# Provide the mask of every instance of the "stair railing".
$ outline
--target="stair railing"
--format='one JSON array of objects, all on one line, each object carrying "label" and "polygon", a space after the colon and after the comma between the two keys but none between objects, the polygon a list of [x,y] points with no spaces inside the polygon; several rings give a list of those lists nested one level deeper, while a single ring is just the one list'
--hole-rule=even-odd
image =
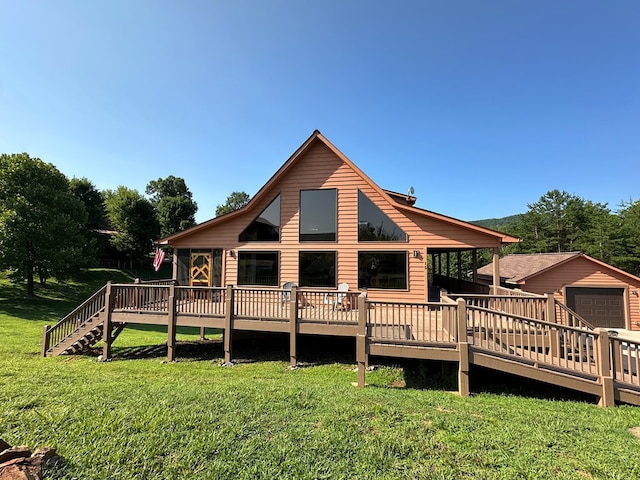
[{"label": "stair railing", "polygon": [[590,323],[578,314],[557,300],[555,300],[556,316],[556,323],[572,327],[590,330],[594,330],[595,326]]},{"label": "stair railing", "polygon": [[52,327],[45,326],[44,332],[42,356],[46,356],[47,351],[58,344],[81,326],[84,322],[97,314],[105,308],[105,302],[107,286],[104,286],[79,306]]}]

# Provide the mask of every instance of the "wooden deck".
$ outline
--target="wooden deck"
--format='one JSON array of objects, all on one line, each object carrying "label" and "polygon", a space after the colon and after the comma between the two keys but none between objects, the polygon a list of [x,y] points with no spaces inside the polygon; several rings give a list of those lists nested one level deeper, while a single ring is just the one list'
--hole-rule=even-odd
[{"label": "wooden deck", "polygon": [[356,341],[356,360],[358,364],[358,385],[365,386],[365,366],[370,355],[450,361],[458,364],[459,393],[466,396],[469,392],[469,365],[474,364],[593,394],[601,405],[612,405],[617,401],[640,405],[640,367],[639,342],[608,337],[608,331],[558,323],[554,315],[555,309],[544,297],[510,299],[502,296],[443,297],[441,302],[417,303],[372,301],[358,292],[348,292],[344,297],[334,290],[283,290],[279,289],[178,287],[171,284],[152,285],[146,284],[120,285],[109,284],[55,326],[44,330],[42,356],[74,352],[101,339],[104,343],[103,355],[107,359],[111,354],[111,345],[124,325],[133,323],[163,325],[167,327],[168,360],[176,358],[175,328],[179,325],[223,330],[225,362],[232,362],[233,332],[245,330],[288,333],[290,338],[290,363],[297,364],[297,338],[299,334],[354,337]]}]

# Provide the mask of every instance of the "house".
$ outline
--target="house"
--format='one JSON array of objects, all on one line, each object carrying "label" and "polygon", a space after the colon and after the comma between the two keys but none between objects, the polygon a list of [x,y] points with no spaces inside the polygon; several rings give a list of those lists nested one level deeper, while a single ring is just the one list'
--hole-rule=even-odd
[{"label": "house", "polygon": [[[516,254],[499,259],[500,285],[538,294],[553,293],[555,298],[596,327],[640,330],[640,278],[579,252],[556,253]],[[493,283],[493,269],[491,264],[479,269],[477,273],[479,282]]]},{"label": "house", "polygon": [[[454,275],[449,270],[449,257],[470,250],[475,263],[477,249],[493,249],[495,262],[499,246],[519,241],[515,237],[416,207],[414,197],[382,189],[319,132],[315,131],[294,153],[243,208],[174,234],[160,241],[174,247],[174,278],[179,285],[278,287],[289,281],[303,288],[334,288],[346,282],[352,290],[366,291],[371,299],[426,301],[433,286],[447,287],[444,277]],[[443,256],[447,259],[447,275],[442,274]],[[428,264],[439,266],[437,271],[430,271]],[[459,267],[456,278],[462,281]]]},{"label": "house", "polygon": [[[349,337],[354,340],[358,387],[365,387],[365,370],[371,356],[434,360],[457,363],[459,395],[469,395],[471,364],[577,390],[596,396],[600,405],[614,405],[616,401],[640,404],[640,341],[592,328],[550,296],[500,288],[499,246],[519,241],[511,236],[416,207],[415,197],[381,189],[316,130],[244,207],[161,240],[175,249],[172,279],[116,285],[110,282],[53,326],[44,326],[41,355],[46,356],[83,352],[102,340],[103,359],[110,359],[112,344],[124,327],[137,324],[159,325],[167,328],[167,361],[176,360],[176,329],[183,326],[214,329],[222,332],[223,365],[232,364],[234,337],[241,332],[270,332],[288,336],[290,365],[298,365],[299,336]],[[488,269],[491,286],[477,284],[477,250],[492,249],[494,261]],[[603,276],[594,273],[586,286],[574,278],[563,285],[602,289]],[[471,261],[472,281],[462,277],[462,259]],[[623,290],[623,299],[632,298],[637,289],[616,284],[611,288]],[[612,270],[609,274],[629,282],[631,276]],[[584,292],[569,291],[578,305]],[[437,301],[425,301],[438,289]],[[570,265],[583,258],[565,260]]]}]

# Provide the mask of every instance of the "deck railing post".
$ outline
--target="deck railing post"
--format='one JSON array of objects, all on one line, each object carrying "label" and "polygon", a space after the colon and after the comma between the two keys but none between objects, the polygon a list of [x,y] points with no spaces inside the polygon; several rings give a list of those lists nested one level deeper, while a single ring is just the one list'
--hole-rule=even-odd
[{"label": "deck railing post", "polygon": [[297,339],[298,301],[298,297],[297,286],[293,285],[291,289],[289,306],[290,308],[289,316],[290,324],[290,366],[295,367],[297,363],[297,347],[296,343]]},{"label": "deck railing post", "polygon": [[50,345],[50,328],[52,328],[48,325],[45,325],[43,329],[43,340],[42,344],[41,355],[43,358],[45,357]]},{"label": "deck railing post", "polygon": [[610,359],[610,342],[607,330],[600,328],[594,330],[597,353],[597,360],[598,373],[602,387],[602,393],[599,400],[598,405],[604,407],[615,406],[615,401],[613,379],[613,374]]},{"label": "deck railing post", "polygon": [[553,293],[546,293],[546,313],[545,311],[546,318],[542,320],[552,323],[556,323],[556,317],[555,298]]},{"label": "deck railing post", "polygon": [[169,293],[167,309],[168,316],[167,343],[167,361],[171,362],[175,361],[176,355],[176,309],[175,288],[173,284],[169,286]]},{"label": "deck railing post", "polygon": [[226,292],[225,319],[225,324],[223,336],[224,359],[224,363],[228,365],[231,361],[232,353],[232,339],[233,323],[234,301],[234,290],[232,285],[228,285]]},{"label": "deck railing post", "polygon": [[368,307],[367,297],[364,293],[359,295],[358,300],[358,328],[356,338],[356,356],[358,375],[357,386],[361,388],[365,386],[365,373],[368,361],[367,331],[368,317],[369,314]]},{"label": "deck railing post", "polygon": [[464,299],[460,298],[457,301],[457,337],[459,356],[458,383],[459,394],[462,396],[469,396],[469,345],[467,335],[466,303]]},{"label": "deck railing post", "polygon": [[112,308],[111,281],[109,281],[106,286],[105,297],[105,309],[104,316],[105,314],[103,329],[103,352],[102,354],[103,360],[107,360],[111,358],[112,334]]}]

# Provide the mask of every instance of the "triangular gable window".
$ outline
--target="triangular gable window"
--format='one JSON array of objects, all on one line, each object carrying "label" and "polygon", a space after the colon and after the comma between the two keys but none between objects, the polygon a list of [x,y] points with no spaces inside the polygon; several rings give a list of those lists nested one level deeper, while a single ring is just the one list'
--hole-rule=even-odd
[{"label": "triangular gable window", "polygon": [[358,241],[407,241],[407,234],[400,228],[383,212],[360,190],[358,192]]},{"label": "triangular gable window", "polygon": [[264,241],[280,241],[280,195],[278,195],[244,231],[239,236],[239,242]]}]

